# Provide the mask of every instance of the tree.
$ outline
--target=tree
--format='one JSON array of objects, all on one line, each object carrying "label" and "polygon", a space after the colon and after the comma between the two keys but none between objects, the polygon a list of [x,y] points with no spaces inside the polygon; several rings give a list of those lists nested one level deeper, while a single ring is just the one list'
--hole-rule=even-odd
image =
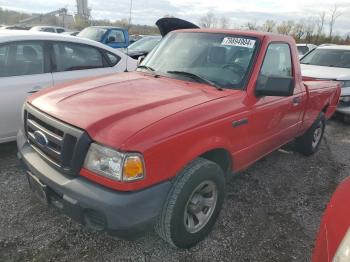
[{"label": "tree", "polygon": [[290,35],[294,26],[294,22],[290,20],[288,21],[284,21],[280,24],[277,27],[277,31],[279,34]]},{"label": "tree", "polygon": [[256,21],[252,22],[248,22],[245,26],[248,30],[258,30],[258,26],[256,22]]},{"label": "tree", "polygon": [[319,15],[317,23],[317,34],[320,35],[323,33],[325,21],[326,16],[326,12],[325,11],[321,11],[323,12],[319,13]]},{"label": "tree", "polygon": [[311,43],[312,41],[313,36],[315,31],[317,21],[313,18],[311,17],[305,21],[304,32],[305,30],[305,38],[307,43]]},{"label": "tree", "polygon": [[216,26],[218,21],[214,14],[215,13],[209,12],[206,15],[201,17],[199,21],[200,26],[204,28],[212,28]]},{"label": "tree", "polygon": [[223,28],[229,28],[230,26],[230,22],[229,18],[222,16],[220,19],[220,27]]},{"label": "tree", "polygon": [[273,32],[276,25],[276,22],[273,20],[266,20],[264,24],[262,26],[262,30],[268,32]]},{"label": "tree", "polygon": [[330,26],[329,38],[332,39],[332,37],[335,21],[336,23],[337,18],[338,18],[343,14],[338,10],[338,6],[337,5],[333,5],[335,6],[330,10],[330,15],[329,28]]},{"label": "tree", "polygon": [[89,22],[88,20],[81,17],[77,15],[75,17],[75,23],[74,28],[78,30],[81,30],[88,26],[89,26]]},{"label": "tree", "polygon": [[316,27],[317,33],[315,41],[318,45],[319,42],[319,38],[320,40],[321,35],[323,35],[324,27],[326,17],[326,13],[327,12],[323,11],[319,13],[318,18],[316,22]]},{"label": "tree", "polygon": [[305,30],[305,25],[303,21],[299,21],[298,23],[294,24],[292,31],[292,35],[293,35],[297,42],[299,42],[301,38],[304,34]]}]

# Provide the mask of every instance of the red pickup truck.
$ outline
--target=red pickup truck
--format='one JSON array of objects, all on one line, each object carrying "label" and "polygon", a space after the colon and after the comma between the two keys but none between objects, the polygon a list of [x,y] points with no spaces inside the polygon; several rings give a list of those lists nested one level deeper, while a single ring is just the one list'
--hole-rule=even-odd
[{"label": "red pickup truck", "polygon": [[46,203],[57,207],[73,218],[90,227],[126,237],[130,237],[154,227],[159,235],[170,244],[182,248],[191,247],[207,236],[216,221],[224,200],[226,179],[233,173],[243,170],[256,161],[287,143],[295,139],[298,151],[306,155],[312,155],[318,149],[325,127],[325,120],[334,113],[340,94],[340,83],[328,81],[302,81],[297,50],[294,40],[290,37],[267,33],[226,30],[187,29],[171,32],[162,41],[144,60],[137,71],[76,82],[45,90],[30,97],[24,106],[23,117],[23,127],[18,134],[19,158],[23,161],[31,189]]}]

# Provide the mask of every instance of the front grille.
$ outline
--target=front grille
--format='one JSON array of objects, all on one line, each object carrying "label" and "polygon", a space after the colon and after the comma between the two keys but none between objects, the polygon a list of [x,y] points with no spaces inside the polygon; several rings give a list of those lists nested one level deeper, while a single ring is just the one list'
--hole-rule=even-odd
[{"label": "front grille", "polygon": [[[31,106],[26,105],[24,113],[25,131],[27,139],[30,145],[43,159],[56,168],[65,173],[72,174],[76,173],[80,169],[89,145],[91,141],[85,132],[81,130],[66,124],[58,120],[47,115]],[[39,134],[42,140],[38,139]]]}]

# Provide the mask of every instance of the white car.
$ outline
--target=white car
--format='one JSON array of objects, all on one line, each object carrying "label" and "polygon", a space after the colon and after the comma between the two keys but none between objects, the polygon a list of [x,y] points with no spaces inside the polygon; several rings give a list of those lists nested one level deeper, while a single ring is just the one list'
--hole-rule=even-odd
[{"label": "white car", "polygon": [[336,80],[342,82],[343,86],[342,88],[340,102],[338,107],[337,112],[343,115],[346,122],[350,122],[350,46],[338,45],[332,45],[328,46],[324,46],[316,48],[301,59],[301,64],[302,74],[304,77],[308,77],[316,79],[325,79]]},{"label": "white car", "polygon": [[316,45],[312,44],[298,44],[296,45],[297,47],[299,58],[299,59],[303,57],[306,54],[317,47]]},{"label": "white car", "polygon": [[65,35],[28,31],[5,30],[0,32],[0,143],[8,142],[15,140],[16,134],[21,122],[21,108],[27,96],[38,91],[43,88],[53,86],[66,81],[89,77],[104,75],[127,71],[134,71],[137,66],[137,61],[129,57],[117,49],[111,48],[103,44],[90,40]]},{"label": "white car", "polygon": [[68,31],[68,30],[62,27],[52,26],[35,26],[31,28],[30,31],[46,32],[55,33],[62,33]]}]

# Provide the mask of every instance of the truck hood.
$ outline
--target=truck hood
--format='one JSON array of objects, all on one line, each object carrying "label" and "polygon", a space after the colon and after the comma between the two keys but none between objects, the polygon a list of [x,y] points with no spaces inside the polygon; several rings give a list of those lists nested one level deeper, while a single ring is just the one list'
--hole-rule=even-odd
[{"label": "truck hood", "polygon": [[121,147],[123,142],[128,138],[144,128],[164,118],[189,108],[228,95],[225,91],[218,91],[206,85],[160,77],[156,77],[139,72],[125,73],[76,82],[56,88],[50,88],[36,94],[28,100],[33,106],[54,117],[73,126],[86,130],[93,140],[114,147]]},{"label": "truck hood", "polygon": [[341,80],[350,80],[350,69],[346,68],[331,67],[321,66],[302,64],[301,63],[301,67],[302,75],[306,77],[318,78],[322,79]]}]

